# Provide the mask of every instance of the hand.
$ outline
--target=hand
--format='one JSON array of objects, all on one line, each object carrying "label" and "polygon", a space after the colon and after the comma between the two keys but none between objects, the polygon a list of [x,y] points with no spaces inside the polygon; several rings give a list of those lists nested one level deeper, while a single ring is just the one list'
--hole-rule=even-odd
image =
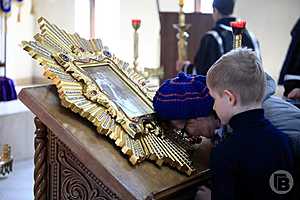
[{"label": "hand", "polygon": [[288,94],[288,98],[293,99],[300,99],[300,88],[295,88]]},{"label": "hand", "polygon": [[199,187],[197,192],[196,195],[195,200],[211,200],[211,190],[208,188],[204,186],[200,186],[202,187]]},{"label": "hand", "polygon": [[176,71],[178,72],[182,71],[183,68],[187,65],[191,64],[190,61],[178,61],[177,59],[176,64]]},{"label": "hand", "polygon": [[214,135],[214,130],[220,127],[220,121],[213,116],[209,116],[207,117],[200,117],[195,119],[191,119],[186,122],[185,131],[191,136],[202,136],[208,138],[212,138]]}]

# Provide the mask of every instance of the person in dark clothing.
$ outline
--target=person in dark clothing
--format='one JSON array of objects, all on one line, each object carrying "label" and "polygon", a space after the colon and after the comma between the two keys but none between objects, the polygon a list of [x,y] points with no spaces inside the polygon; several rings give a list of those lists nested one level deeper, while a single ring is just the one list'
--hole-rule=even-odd
[{"label": "person in dark clothing", "polygon": [[[187,73],[195,73],[205,75],[210,67],[225,53],[230,51],[233,47],[233,38],[232,29],[230,26],[230,22],[236,21],[237,19],[231,16],[233,12],[234,8],[235,0],[213,0],[213,18],[215,22],[215,25],[212,30],[208,31],[203,37],[200,44],[199,48],[194,59],[194,64],[187,62],[183,65],[183,70]],[[255,50],[259,57],[261,57],[260,52],[259,45],[257,40],[253,34],[246,29],[243,34],[242,41],[243,46]]]},{"label": "person in dark clothing", "polygon": [[[262,108],[262,103],[265,90],[265,75],[260,60],[253,51],[248,49],[238,48],[222,56],[209,70],[207,76],[207,84],[209,92],[214,99],[214,109],[223,125],[228,125],[233,129],[233,133],[227,138],[220,143],[212,150],[210,166],[212,171],[212,185],[211,198],[215,200],[251,200],[270,199],[274,200],[283,199],[290,199],[292,194],[292,184],[285,185],[285,193],[279,194],[277,190],[276,180],[272,182],[275,173],[282,170],[292,177],[294,173],[294,168],[293,157],[290,143],[287,136],[273,126],[264,116],[264,111]],[[198,191],[198,199],[206,195]],[[291,183],[290,179],[285,179],[286,183]]]},{"label": "person in dark clothing", "polygon": [[194,76],[190,75],[180,72],[177,76],[171,79],[166,80],[159,88],[156,93],[153,99],[153,107],[155,111],[158,118],[162,121],[167,123],[171,127],[178,130],[179,129],[183,130],[191,136],[196,136],[196,132],[201,131],[202,136],[214,131],[219,125],[219,121],[213,113],[213,98],[209,95],[208,90],[206,84],[206,77],[200,75]]},{"label": "person in dark clothing", "polygon": [[[293,28],[291,32],[292,39],[282,68],[280,73],[279,82],[278,80],[279,85],[284,85],[284,96],[289,98],[292,99],[298,99],[300,100],[300,17],[297,22]],[[299,102],[298,101],[300,107],[300,101]]]}]

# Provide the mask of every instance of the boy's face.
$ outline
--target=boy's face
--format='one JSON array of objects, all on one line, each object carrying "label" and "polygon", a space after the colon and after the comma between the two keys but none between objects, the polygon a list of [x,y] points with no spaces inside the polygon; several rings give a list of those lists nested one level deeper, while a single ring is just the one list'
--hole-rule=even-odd
[{"label": "boy's face", "polygon": [[216,91],[212,89],[208,86],[210,95],[214,98],[214,106],[213,108],[216,112],[223,125],[229,124],[228,123],[229,121],[233,115],[233,108],[235,100],[234,97],[231,96],[231,94],[229,94],[227,90],[224,90],[222,95],[221,95]]}]

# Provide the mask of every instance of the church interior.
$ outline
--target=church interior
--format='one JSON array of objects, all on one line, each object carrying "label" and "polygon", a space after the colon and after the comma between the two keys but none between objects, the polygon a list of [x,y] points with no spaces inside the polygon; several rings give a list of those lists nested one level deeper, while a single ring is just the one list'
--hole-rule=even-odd
[{"label": "church interior", "polygon": [[[220,0],[146,0],[142,1],[134,0],[1,0],[0,87],[0,200],[59,199],[196,199],[197,187],[210,182],[209,155],[208,139],[201,137],[196,153],[191,156],[197,170],[190,166],[190,157],[185,157],[189,144],[178,147],[170,141],[153,133],[162,125],[148,114],[153,112],[152,98],[159,87],[165,80],[173,78],[182,70],[179,64],[194,63],[201,40],[215,25],[213,3]],[[291,32],[299,18],[300,0],[249,1],[245,0],[235,0],[232,16],[246,21],[246,29],[252,32],[259,43],[260,57],[263,69],[276,83],[275,97],[300,105],[300,95],[294,99],[287,99],[284,86],[277,84],[289,50],[293,43]],[[293,136],[297,137],[300,152],[300,110],[294,115],[297,127]],[[70,100],[71,97],[90,99],[84,108]],[[149,135],[139,142],[140,124]],[[300,67],[298,64],[298,74],[289,76],[300,81]],[[145,148],[149,147],[147,151],[139,152],[138,145]],[[101,116],[97,115],[103,108],[108,108]],[[93,70],[87,68],[104,62]],[[157,144],[161,152],[152,151]],[[300,31],[298,31],[298,50],[300,45]],[[81,93],[77,96],[71,96],[67,93]],[[279,118],[282,124],[289,119]],[[195,67],[192,74],[199,74]],[[145,84],[149,84],[149,89],[145,88]],[[101,65],[107,66],[100,70]],[[206,55],[200,55],[204,60]]]}]

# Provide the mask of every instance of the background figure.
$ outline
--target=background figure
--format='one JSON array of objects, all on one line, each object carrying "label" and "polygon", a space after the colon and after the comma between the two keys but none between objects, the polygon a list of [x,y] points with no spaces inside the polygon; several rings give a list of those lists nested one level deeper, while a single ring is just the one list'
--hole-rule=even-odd
[{"label": "background figure", "polygon": [[[200,46],[194,59],[194,64],[190,64],[188,61],[183,64],[178,62],[179,68],[180,68],[187,73],[191,73],[195,72],[198,74],[206,75],[209,68],[225,53],[229,51],[233,48],[233,38],[232,29],[229,23],[237,20],[235,17],[231,16],[233,12],[235,4],[235,0],[213,0],[213,18],[215,22],[215,25],[212,30],[207,32],[201,40]],[[254,35],[246,30],[245,30],[243,34],[242,41],[243,47],[247,47],[254,50],[257,54],[259,58],[261,57],[258,42]]]},{"label": "background figure", "polygon": [[[279,82],[277,82],[281,85],[284,85],[284,96],[293,99],[299,99],[300,101],[300,17],[297,22],[293,28],[291,32],[292,39],[282,68],[280,73]],[[300,106],[300,102],[299,105],[297,106]]]}]

